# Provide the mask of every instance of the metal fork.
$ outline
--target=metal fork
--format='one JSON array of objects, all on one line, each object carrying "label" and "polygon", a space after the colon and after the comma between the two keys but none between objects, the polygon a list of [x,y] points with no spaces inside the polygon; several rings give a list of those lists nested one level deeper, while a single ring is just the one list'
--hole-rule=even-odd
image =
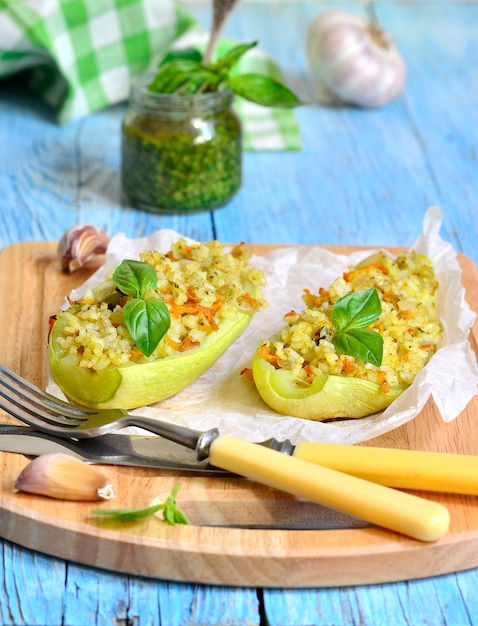
[{"label": "metal fork", "polygon": [[399,491],[290,456],[238,438],[226,435],[220,436],[217,428],[202,432],[144,417],[133,416],[122,410],[95,410],[61,401],[42,391],[4,366],[0,366],[0,407],[18,419],[41,431],[67,438],[97,437],[130,425],[139,426],[194,450],[199,461],[209,457],[212,465],[232,472],[261,483],[342,511],[370,522],[402,533],[423,541],[436,541],[448,531],[450,521],[448,509],[438,503]]},{"label": "metal fork", "polygon": [[[21,421],[40,431],[64,438],[92,438],[117,431],[128,426],[140,427],[196,451],[198,461],[208,458],[210,443],[219,436],[218,428],[213,428],[204,432],[143,416],[134,416],[122,409],[105,409],[97,410],[80,405],[63,401],[43,391],[5,366],[0,365],[0,408]],[[292,453],[293,447],[289,440],[280,442],[274,439],[263,443],[271,448],[288,454]]]}]

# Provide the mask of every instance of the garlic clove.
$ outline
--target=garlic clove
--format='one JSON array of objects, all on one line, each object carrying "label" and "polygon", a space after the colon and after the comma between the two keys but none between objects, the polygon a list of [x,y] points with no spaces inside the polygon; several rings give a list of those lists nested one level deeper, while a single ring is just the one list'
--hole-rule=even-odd
[{"label": "garlic clove", "polygon": [[78,501],[90,501],[107,500],[115,497],[114,489],[105,476],[95,467],[67,454],[56,453],[38,456],[22,470],[15,483],[15,488],[19,491],[42,495],[58,499]]},{"label": "garlic clove", "polygon": [[60,259],[61,265],[63,270],[71,273],[77,270],[96,257],[105,253],[110,239],[108,235],[103,231],[92,225],[76,225],[67,230],[60,239],[57,252]]},{"label": "garlic clove", "polygon": [[310,69],[319,89],[319,99],[330,103],[336,101],[366,107],[376,107],[384,105],[397,97],[404,87],[406,76],[406,65],[391,36],[377,26],[357,15],[340,10],[329,10],[318,15],[309,26],[306,39],[306,46]]}]

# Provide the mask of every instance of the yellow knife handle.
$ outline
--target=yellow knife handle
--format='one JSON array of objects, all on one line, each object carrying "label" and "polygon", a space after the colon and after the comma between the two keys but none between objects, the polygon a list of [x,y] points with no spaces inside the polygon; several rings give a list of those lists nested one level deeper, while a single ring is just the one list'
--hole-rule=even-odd
[{"label": "yellow knife handle", "polygon": [[404,534],[423,541],[436,541],[449,530],[449,513],[447,508],[437,503],[402,492],[290,456],[232,436],[220,436],[211,443],[209,454],[210,461],[213,465],[286,492],[337,509],[375,524]]},{"label": "yellow knife handle", "polygon": [[308,442],[300,442],[295,449],[292,456],[342,472],[360,477],[366,480],[393,487],[418,490],[425,490],[474,495],[478,495],[478,456],[372,447]]}]

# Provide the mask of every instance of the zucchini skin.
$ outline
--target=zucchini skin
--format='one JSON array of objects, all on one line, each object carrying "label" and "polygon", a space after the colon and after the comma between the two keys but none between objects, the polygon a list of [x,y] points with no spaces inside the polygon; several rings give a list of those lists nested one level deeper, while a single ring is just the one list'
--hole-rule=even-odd
[{"label": "zucchini skin", "polygon": [[91,408],[106,409],[117,408],[127,410],[155,403],[175,395],[193,382],[215,363],[246,329],[253,316],[248,313],[238,312],[236,317],[222,321],[218,329],[205,340],[202,345],[177,354],[153,361],[121,367],[109,367],[99,372],[79,366],[77,355],[68,355],[60,348],[56,339],[61,333],[66,320],[62,314],[59,315],[51,330],[48,348],[48,359],[51,373],[54,380],[69,400]]},{"label": "zucchini skin", "polygon": [[326,375],[315,378],[312,384],[306,387],[297,385],[293,375],[285,370],[275,369],[273,365],[255,354],[252,363],[252,369],[254,381],[259,394],[267,405],[278,413],[295,417],[318,421],[340,418],[361,418],[380,411],[386,408],[404,391],[406,387],[393,387],[385,394],[377,384],[369,381],[344,376],[332,375]]}]

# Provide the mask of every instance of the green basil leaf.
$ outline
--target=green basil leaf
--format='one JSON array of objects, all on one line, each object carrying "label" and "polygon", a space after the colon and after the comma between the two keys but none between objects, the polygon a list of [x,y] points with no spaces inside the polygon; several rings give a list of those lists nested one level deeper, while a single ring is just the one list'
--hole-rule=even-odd
[{"label": "green basil leaf", "polygon": [[180,483],[176,483],[170,496],[166,500],[163,505],[163,516],[166,521],[173,525],[178,524],[188,524],[188,521],[182,512],[178,509],[176,501],[176,497],[180,487]]},{"label": "green basil leaf", "polygon": [[119,266],[115,270],[113,276],[114,282],[121,292],[134,298],[142,298],[148,288],[153,290],[157,284],[157,277],[156,272],[152,266],[144,262],[133,260],[123,260]]},{"label": "green basil leaf", "polygon": [[193,73],[203,69],[200,62],[188,59],[174,59],[162,65],[153,80],[148,87],[149,91],[160,93],[172,93],[176,91],[186,83],[187,83]]},{"label": "green basil leaf", "polygon": [[186,82],[184,82],[180,90],[181,93],[193,95],[197,93],[216,90],[221,80],[221,76],[205,68],[201,68],[189,74]]},{"label": "green basil leaf", "polygon": [[160,64],[160,67],[171,61],[176,60],[185,60],[192,61],[200,63],[202,60],[202,54],[198,49],[191,47],[183,49],[175,50],[170,50],[163,58]]},{"label": "green basil leaf", "polygon": [[378,292],[375,288],[362,291],[350,293],[337,300],[333,306],[331,312],[331,319],[335,326],[337,332],[347,332],[351,329],[361,328],[365,328],[375,321],[381,315],[381,304]]},{"label": "green basil leaf", "polygon": [[333,342],[337,350],[342,353],[346,354],[370,363],[378,367],[381,365],[383,357],[383,338],[378,332],[362,329],[352,329],[346,332],[340,332],[333,337]]},{"label": "green basil leaf", "polygon": [[163,509],[164,520],[173,525],[178,524],[189,524],[187,519],[177,506],[176,497],[180,487],[180,483],[176,483],[171,494],[164,503],[159,504],[144,508],[130,509],[95,509],[91,511],[93,514],[110,517],[122,521],[130,521],[147,517],[152,515]]},{"label": "green basil leaf", "polygon": [[291,108],[303,104],[292,91],[274,79],[263,75],[250,73],[236,76],[230,77],[225,81],[225,85],[236,94],[260,105],[270,107],[280,107]]},{"label": "green basil leaf", "polygon": [[123,521],[129,521],[144,518],[152,515],[162,509],[165,505],[160,504],[149,507],[134,509],[95,509],[91,511],[93,514],[112,517],[112,518]]},{"label": "green basil leaf", "polygon": [[239,60],[244,54],[257,45],[257,42],[253,42],[248,44],[242,44],[235,46],[228,51],[220,58],[214,62],[207,65],[208,68],[214,71],[229,71]]},{"label": "green basil leaf", "polygon": [[169,328],[170,326],[170,317],[169,310],[163,301],[155,298],[149,298],[145,300],[134,298],[126,303],[123,309],[123,316],[125,324],[133,340],[142,353],[147,357],[151,355]]}]

